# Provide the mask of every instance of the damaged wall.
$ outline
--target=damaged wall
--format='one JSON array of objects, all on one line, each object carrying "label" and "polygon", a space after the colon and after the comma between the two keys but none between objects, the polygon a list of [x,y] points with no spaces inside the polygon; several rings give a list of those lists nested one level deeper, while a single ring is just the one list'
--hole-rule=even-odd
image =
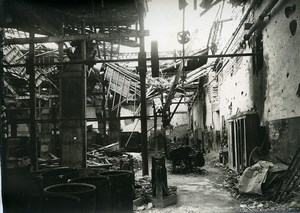
[{"label": "damaged wall", "polygon": [[[173,127],[179,126],[181,125],[188,124],[188,115],[187,113],[188,109],[187,104],[183,104],[185,100],[185,98],[183,98],[182,101],[181,105],[180,103],[170,123]],[[170,106],[170,110],[171,114],[173,113],[175,109],[177,104],[171,104]],[[172,101],[172,103],[178,103],[180,99],[181,98],[174,98]]]},{"label": "damaged wall", "polygon": [[[299,27],[293,36],[290,29],[294,21],[299,25],[300,1],[295,0],[281,6],[282,7],[271,19],[263,31],[264,55],[265,68],[254,78],[254,82],[258,79],[266,80],[265,88],[262,88],[260,92],[265,95],[265,100],[263,114],[263,121],[269,121],[300,116],[300,96],[299,92],[300,78],[299,72],[300,62],[300,55],[299,46],[300,40]],[[285,11],[290,7],[295,7],[295,11],[286,17]]]},{"label": "damaged wall", "polygon": [[[223,116],[226,120],[230,117],[240,112],[249,111],[253,110],[253,106],[252,87],[251,89],[252,81],[252,72],[251,65],[249,57],[236,57],[229,62],[232,62],[224,68],[222,73],[219,77],[219,88],[220,110],[220,115]],[[245,52],[249,52],[248,48]]]},{"label": "damaged wall", "polygon": [[[299,45],[300,41],[299,30],[299,16],[300,2],[296,0],[286,1],[280,0],[271,11],[271,15],[265,17],[264,21],[260,29],[256,30],[249,40],[243,43],[244,35],[249,32],[245,27],[246,23],[254,23],[262,12],[271,1],[258,1],[228,47],[221,53],[247,53],[263,51],[263,57],[258,56],[250,57],[235,57],[222,59],[222,68],[220,72],[213,83],[218,85],[217,97],[213,97],[213,86],[209,85],[206,89],[205,110],[206,115],[204,128],[208,127],[214,132],[221,130],[227,125],[227,120],[236,115],[242,112],[258,112],[259,125],[267,128],[267,138],[266,142],[270,142],[271,148],[271,153],[270,157],[284,162],[289,163],[295,151],[299,144],[296,139],[299,138],[300,120],[300,77],[299,73],[300,61],[300,56]],[[249,8],[250,1],[243,10],[236,10],[239,14],[234,14],[233,18],[241,20],[241,18]],[[213,79],[215,72],[210,71],[208,83]],[[264,135],[260,135],[258,144],[262,144],[265,139]],[[193,107],[193,115],[202,113],[194,113],[195,109],[199,107],[197,103]],[[219,110],[216,106],[216,100],[219,101]],[[192,117],[198,121],[203,118],[199,116],[198,118]]]},{"label": "damaged wall", "polygon": [[[255,101],[261,120],[262,125],[267,125],[269,132],[269,139],[271,143],[271,152],[273,157],[284,162],[289,163],[300,143],[295,139],[299,138],[300,120],[300,77],[299,73],[300,61],[300,56],[299,45],[300,41],[299,26],[300,2],[296,0],[291,1],[279,1],[273,10],[269,22],[262,31],[263,39],[264,63],[264,67],[255,75],[253,80],[254,84]],[[260,6],[260,10],[265,7],[266,1]]]}]

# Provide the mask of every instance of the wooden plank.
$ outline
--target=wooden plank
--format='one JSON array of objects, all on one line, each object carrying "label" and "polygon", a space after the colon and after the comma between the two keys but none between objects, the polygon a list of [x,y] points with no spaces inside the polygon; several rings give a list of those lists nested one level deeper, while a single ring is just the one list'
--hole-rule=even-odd
[{"label": "wooden plank", "polygon": [[[112,83],[112,79],[110,76],[109,81],[109,85],[107,91],[106,99],[108,99],[110,91],[110,90]],[[107,106],[108,100],[106,100],[106,105],[105,108]],[[106,73],[109,73],[109,69],[108,69]],[[112,70],[112,73],[114,73],[114,70]]]},{"label": "wooden plank", "polygon": [[232,122],[229,122],[228,125],[228,160],[229,168],[232,169],[233,169],[233,149],[232,151],[233,147],[232,149],[233,145],[233,140],[232,129],[233,127]]},{"label": "wooden plank", "polygon": [[234,141],[233,147],[235,156],[235,161],[234,163],[236,171],[238,171],[238,153],[237,155],[238,151],[238,147],[237,134],[237,127],[235,119],[233,122],[234,135],[233,133]]},{"label": "wooden plank", "polygon": [[124,86],[125,76],[123,76],[123,80],[121,88],[122,88],[120,94],[118,103],[118,107],[116,116],[120,115],[119,114],[119,111],[121,103],[121,99],[122,97],[121,93],[123,93]]},{"label": "wooden plank", "polygon": [[250,166],[250,161],[248,161],[247,146],[248,148],[247,144],[248,146],[247,142],[248,144],[247,138],[247,134],[246,123],[246,119],[243,119],[243,131],[244,129],[243,134],[244,132],[243,137],[244,145],[245,161],[245,165],[246,167]]},{"label": "wooden plank", "polygon": [[118,80],[120,75],[118,71],[117,73],[117,78],[116,83],[116,87],[114,91],[113,101],[112,106],[113,107],[115,103],[116,93],[117,92]]}]

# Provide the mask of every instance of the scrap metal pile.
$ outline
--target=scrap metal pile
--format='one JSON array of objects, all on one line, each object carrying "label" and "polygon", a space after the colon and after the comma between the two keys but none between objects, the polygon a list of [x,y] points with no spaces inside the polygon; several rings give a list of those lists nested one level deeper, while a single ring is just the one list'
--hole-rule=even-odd
[{"label": "scrap metal pile", "polygon": [[139,158],[133,156],[133,152],[132,154],[116,149],[117,146],[118,148],[118,143],[114,143],[109,145],[88,151],[87,155],[88,159],[87,161],[88,165],[88,168],[99,168],[117,170],[121,169],[122,170],[126,170],[135,171],[141,168],[141,159],[137,159]]},{"label": "scrap metal pile", "polygon": [[172,162],[172,171],[175,172],[190,172],[194,171],[195,167],[200,167],[204,166],[205,162],[204,158],[202,153],[193,149],[189,146],[182,146],[177,148],[170,151],[169,153],[169,157]]}]

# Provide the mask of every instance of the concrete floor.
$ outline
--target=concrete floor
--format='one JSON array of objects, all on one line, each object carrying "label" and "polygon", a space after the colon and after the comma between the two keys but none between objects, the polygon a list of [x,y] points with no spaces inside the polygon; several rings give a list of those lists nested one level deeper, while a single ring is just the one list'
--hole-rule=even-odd
[{"label": "concrete floor", "polygon": [[[219,168],[214,166],[212,162],[208,162],[209,159],[205,159],[208,163],[202,168],[206,171],[206,174],[174,174],[170,173],[170,162],[166,161],[166,165],[168,172],[168,186],[177,186],[177,190],[178,200],[177,204],[173,205],[163,208],[156,208],[146,209],[142,212],[156,213],[165,212],[175,212],[182,213],[187,212],[191,213],[195,212],[199,213],[201,212],[205,213],[228,212],[240,212],[239,202],[232,197],[229,192],[222,188],[222,183],[224,179],[224,175]],[[141,171],[137,171],[136,176],[141,175]],[[211,159],[214,156],[210,156]],[[151,168],[151,165],[148,166]]]}]

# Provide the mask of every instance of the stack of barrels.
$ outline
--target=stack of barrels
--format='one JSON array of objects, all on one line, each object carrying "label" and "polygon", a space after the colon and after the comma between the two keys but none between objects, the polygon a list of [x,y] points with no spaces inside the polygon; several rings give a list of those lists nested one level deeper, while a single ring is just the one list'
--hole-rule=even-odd
[{"label": "stack of barrels", "polygon": [[42,197],[40,212],[45,213],[98,213],[102,212],[109,213],[117,213],[121,212],[128,213],[133,213],[134,180],[133,172],[121,170],[113,171],[108,171],[100,172],[92,176],[86,176],[80,175],[79,169],[64,167],[49,169],[39,174],[39,179],[41,191],[43,196]]}]

